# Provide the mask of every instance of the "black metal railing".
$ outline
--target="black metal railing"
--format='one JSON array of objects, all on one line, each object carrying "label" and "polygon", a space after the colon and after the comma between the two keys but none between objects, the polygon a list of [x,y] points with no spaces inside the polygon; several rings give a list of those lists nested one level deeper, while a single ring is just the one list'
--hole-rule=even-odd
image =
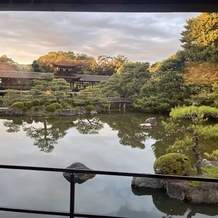
[{"label": "black metal railing", "polygon": [[205,182],[217,182],[218,184],[218,179],[214,178],[197,177],[189,176],[176,176],[172,175],[154,174],[131,173],[125,172],[102,171],[96,170],[81,170],[65,168],[60,168],[38,167],[26,166],[6,165],[0,165],[0,169],[24,170],[36,171],[57,172],[64,172],[71,173],[70,190],[70,207],[69,212],[47,211],[38,210],[22,209],[10,208],[4,207],[0,207],[0,211],[16,212],[23,213],[39,214],[44,215],[51,215],[66,216],[71,218],[78,217],[84,217],[107,218],[118,217],[116,216],[97,215],[89,214],[75,213],[75,173],[82,173],[91,174],[102,175],[115,176],[136,177],[142,177],[155,178],[166,179],[185,180],[189,180]]}]

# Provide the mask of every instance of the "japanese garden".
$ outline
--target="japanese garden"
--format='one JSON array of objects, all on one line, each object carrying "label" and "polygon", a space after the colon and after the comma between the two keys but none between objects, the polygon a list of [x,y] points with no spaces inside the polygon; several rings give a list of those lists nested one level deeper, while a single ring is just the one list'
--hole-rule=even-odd
[{"label": "japanese garden", "polygon": [[[135,169],[130,166],[131,160],[139,156],[139,165],[135,170],[144,171],[142,165],[146,165],[144,157],[146,155],[145,148],[148,147],[151,160],[145,168],[150,173],[186,176],[194,176],[218,178],[218,84],[218,13],[201,13],[200,15],[186,21],[185,30],[181,32],[181,50],[164,60],[151,64],[147,62],[133,62],[122,55],[113,56],[101,55],[96,59],[83,53],[65,52],[61,51],[49,53],[36,59],[29,65],[20,65],[5,55],[0,57],[0,86],[1,102],[0,113],[2,122],[1,127],[8,135],[20,133],[33,142],[35,149],[39,149],[44,156],[34,156],[34,162],[38,158],[45,164],[48,157],[52,164],[55,160],[47,155],[53,153],[63,162],[63,166],[68,165],[57,153],[64,154],[67,158],[70,152],[74,152],[90,165],[92,158],[97,160],[94,166],[100,166],[104,158],[99,158],[101,150],[106,160],[105,168],[116,170],[109,162],[112,156],[124,172],[129,167],[131,172]],[[205,183],[189,181],[187,190],[188,194],[174,203],[176,208],[180,207],[180,212],[171,211],[170,205],[161,207],[158,203],[156,192],[144,194],[152,196],[153,204],[163,213],[169,215],[183,215],[187,213],[191,218],[195,212],[204,214],[204,209],[194,208],[194,203],[212,203],[211,213],[205,214],[209,216],[215,214],[218,202],[218,194],[212,201],[195,199],[189,192],[201,186],[205,189]],[[151,117],[155,117],[157,123],[149,128],[138,127]],[[115,145],[119,144],[123,148],[116,148],[118,153],[112,151],[112,145],[106,133],[110,129],[109,134]],[[75,145],[79,150],[79,142],[91,154],[87,155],[71,147]],[[143,195],[143,191],[139,192],[137,188],[132,187],[134,195]],[[213,193],[218,193],[218,186],[212,185]],[[100,145],[97,138],[91,138],[98,135],[102,136]],[[83,143],[81,139],[82,135],[89,138]],[[124,167],[125,157],[128,161],[127,168]],[[163,194],[163,199],[173,200]],[[109,148],[100,147],[105,143]],[[76,135],[75,139],[71,136],[72,132]],[[130,180],[123,180],[126,185]],[[160,188],[166,187],[165,182]],[[120,184],[117,189],[123,189]],[[74,161],[81,161],[74,157]],[[27,147],[26,140],[23,146]],[[31,148],[26,150],[31,153]],[[90,186],[84,186],[86,190]],[[109,214],[114,210],[108,210]],[[129,150],[125,153],[124,148]],[[64,140],[69,138],[70,142]],[[96,178],[89,181],[93,185],[92,181]],[[139,183],[135,182],[134,187]],[[67,151],[62,151],[63,147]],[[61,209],[65,208],[62,204]],[[142,154],[138,154],[139,150]]]}]

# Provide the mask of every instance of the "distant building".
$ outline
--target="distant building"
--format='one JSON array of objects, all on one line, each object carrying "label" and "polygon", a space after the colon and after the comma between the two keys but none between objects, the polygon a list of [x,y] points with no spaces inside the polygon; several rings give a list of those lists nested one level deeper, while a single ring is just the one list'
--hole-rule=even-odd
[{"label": "distant building", "polygon": [[56,62],[52,64],[54,68],[54,77],[57,78],[63,78],[68,82],[70,83],[70,88],[71,86],[72,91],[79,91],[80,89],[84,89],[85,87],[86,86],[91,84],[92,86],[94,85],[110,78],[110,76],[94,75],[80,74],[76,74],[75,75],[74,70],[77,66],[76,64],[65,60],[61,60],[63,61]]},{"label": "distant building", "polygon": [[[63,60],[62,61],[56,62],[52,64],[54,68],[54,77],[57,78],[64,78],[69,84],[72,91],[80,91],[78,90],[83,89],[88,85],[93,85],[102,81],[109,79],[110,76],[94,75],[78,74],[74,74],[74,70],[76,67],[76,65],[70,62]],[[13,89],[22,90],[26,90],[30,89],[31,85],[31,80],[39,78],[39,75],[43,73],[39,72],[24,72],[15,70],[15,68],[9,64],[4,62],[0,62],[0,90]],[[28,83],[26,82],[29,81]]]}]

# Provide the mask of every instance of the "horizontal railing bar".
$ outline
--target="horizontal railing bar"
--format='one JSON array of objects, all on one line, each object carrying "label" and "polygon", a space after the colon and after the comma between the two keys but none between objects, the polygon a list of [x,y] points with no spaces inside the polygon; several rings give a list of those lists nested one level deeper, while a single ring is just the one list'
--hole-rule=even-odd
[{"label": "horizontal railing bar", "polygon": [[[70,213],[66,212],[58,212],[46,211],[34,210],[22,209],[14,208],[0,207],[0,211],[15,212],[26,213],[37,214],[50,215],[67,216],[69,217],[70,215]],[[88,214],[74,213],[74,216],[77,217],[86,217],[90,218],[94,217],[99,218],[126,218],[124,217],[113,216],[103,215]]]},{"label": "horizontal railing bar", "polygon": [[149,174],[139,173],[119,172],[110,171],[90,170],[84,170],[65,168],[59,168],[41,167],[27,166],[7,165],[0,165],[0,169],[8,169],[27,170],[40,171],[55,172],[59,172],[78,173],[94,174],[103,175],[122,176],[132,177],[130,176],[139,177],[157,178],[164,179],[191,180],[197,181],[214,182],[218,182],[218,179],[216,178],[201,177],[185,176],[170,175],[160,174]]},{"label": "horizontal railing bar", "polygon": [[115,216],[101,215],[86,214],[81,214],[75,213],[74,216],[77,217],[82,217],[93,218],[91,217],[98,218],[124,218],[126,217]]},{"label": "horizontal railing bar", "polygon": [[0,207],[0,211],[14,212],[25,213],[37,214],[50,215],[66,216],[68,216],[69,218],[70,213],[68,212],[60,212],[44,211],[38,210],[26,209],[10,208],[4,207]]}]

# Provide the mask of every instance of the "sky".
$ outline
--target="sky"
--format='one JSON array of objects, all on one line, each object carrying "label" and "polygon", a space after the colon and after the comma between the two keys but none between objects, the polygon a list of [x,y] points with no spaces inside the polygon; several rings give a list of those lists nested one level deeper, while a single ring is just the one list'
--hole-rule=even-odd
[{"label": "sky", "polygon": [[201,13],[104,13],[82,12],[9,12],[0,12],[0,56],[5,55],[20,64],[30,64],[41,56],[48,54],[50,52],[65,51],[63,52],[72,51],[76,53],[84,53],[95,58],[101,55],[106,55],[114,57],[118,55],[124,55],[130,61],[147,62],[154,63],[166,59],[181,49],[181,43],[179,40],[186,24],[186,20],[190,18],[196,17]]}]

